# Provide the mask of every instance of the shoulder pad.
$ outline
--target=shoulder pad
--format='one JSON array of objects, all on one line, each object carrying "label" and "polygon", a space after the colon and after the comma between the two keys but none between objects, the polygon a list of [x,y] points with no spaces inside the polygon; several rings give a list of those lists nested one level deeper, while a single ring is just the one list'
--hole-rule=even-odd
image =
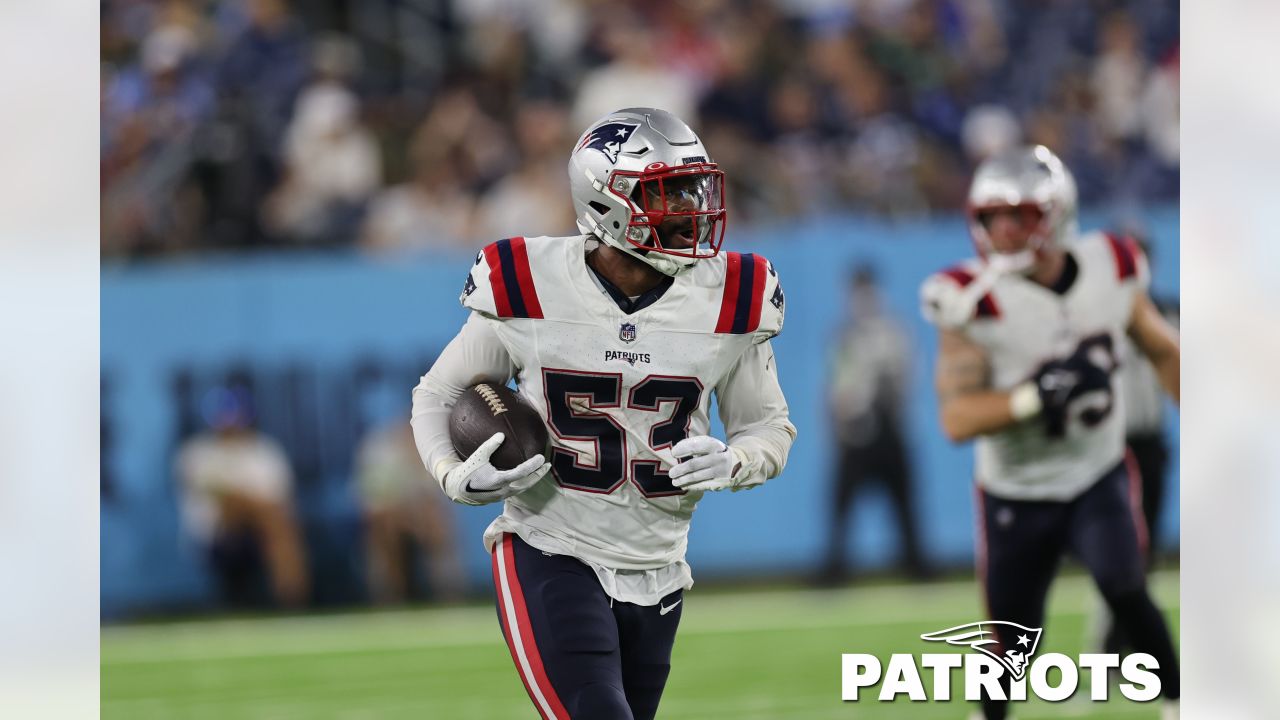
[{"label": "shoulder pad", "polygon": [[776,271],[770,262],[761,255],[726,252],[721,302],[715,332],[727,334],[755,334],[757,343],[770,338],[781,332],[784,317],[785,297]]},{"label": "shoulder pad", "polygon": [[534,282],[525,240],[522,236],[498,241],[487,246],[478,254],[469,274],[459,300],[463,306],[489,316],[500,318],[543,318],[543,313]]},{"label": "shoulder pad", "polygon": [[926,320],[942,329],[956,329],[976,318],[1000,318],[1000,311],[990,292],[976,298],[968,288],[976,277],[971,269],[961,266],[954,266],[932,275],[925,280],[920,289],[921,312]]}]

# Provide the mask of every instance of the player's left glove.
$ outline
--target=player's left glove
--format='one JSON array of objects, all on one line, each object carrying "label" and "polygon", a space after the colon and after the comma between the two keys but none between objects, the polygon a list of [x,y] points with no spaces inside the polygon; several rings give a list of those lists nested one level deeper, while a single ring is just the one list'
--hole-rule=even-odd
[{"label": "player's left glove", "polygon": [[687,491],[706,492],[736,487],[736,477],[743,465],[743,461],[736,451],[718,439],[708,436],[693,436],[680,441],[672,449],[672,453],[679,461],[668,473],[674,486]]}]

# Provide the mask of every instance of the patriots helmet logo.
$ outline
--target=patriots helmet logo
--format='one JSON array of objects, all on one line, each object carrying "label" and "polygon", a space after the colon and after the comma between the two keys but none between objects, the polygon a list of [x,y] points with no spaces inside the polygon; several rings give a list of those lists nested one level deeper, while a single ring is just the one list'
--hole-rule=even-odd
[{"label": "patriots helmet logo", "polygon": [[606,122],[589,132],[579,148],[590,148],[598,150],[608,158],[611,163],[616,163],[622,147],[640,125],[636,123],[614,122]]},{"label": "patriots helmet logo", "polygon": [[[922,640],[944,642],[951,645],[968,646],[994,659],[1010,672],[1014,680],[1021,680],[1024,676],[1031,656],[1036,651],[1042,632],[1040,628],[1030,628],[1007,621],[980,621],[920,635]],[[1012,648],[1003,648],[996,632],[997,626],[1007,629],[1010,635],[1017,638]]]}]

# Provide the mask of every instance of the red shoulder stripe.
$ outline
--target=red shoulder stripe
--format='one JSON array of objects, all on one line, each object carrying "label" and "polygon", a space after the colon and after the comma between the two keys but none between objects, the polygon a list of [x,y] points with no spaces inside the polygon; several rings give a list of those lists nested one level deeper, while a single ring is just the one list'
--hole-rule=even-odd
[{"label": "red shoulder stripe", "polygon": [[942,271],[942,274],[952,278],[962,287],[967,287],[973,281],[974,277],[972,273],[960,267],[953,267]]},{"label": "red shoulder stripe", "polygon": [[[987,293],[977,302],[976,317],[1000,318],[1001,314],[999,308],[991,294]],[[953,279],[962,287],[967,287],[974,279],[974,275],[966,269],[958,267],[952,267],[941,272],[943,274]]]},{"label": "red shoulder stripe", "polygon": [[497,243],[492,243],[484,248],[483,252],[490,269],[489,276],[490,284],[495,303],[495,308],[499,317],[512,317],[512,309],[507,289],[498,250]]},{"label": "red shoulder stripe", "polygon": [[544,318],[532,276],[524,237],[516,237],[511,240],[512,251],[519,288],[525,307],[527,317],[537,319]]},{"label": "red shoulder stripe", "polygon": [[489,277],[497,313],[501,317],[512,317],[541,319],[543,315],[534,283],[524,238],[516,237],[495,242],[485,247],[484,254],[490,266]]},{"label": "red shoulder stripe", "polygon": [[754,261],[754,271],[752,275],[752,289],[750,303],[749,315],[745,332],[753,332],[759,328],[767,270],[767,261],[761,256],[752,254],[747,256]]},{"label": "red shoulder stripe", "polygon": [[1133,239],[1126,236],[1119,236],[1109,233],[1104,234],[1111,248],[1113,256],[1117,266],[1117,279],[1122,280],[1135,276],[1137,272],[1138,258],[1140,251]]},{"label": "red shoulder stripe", "polygon": [[731,331],[733,323],[737,299],[739,292],[739,284],[741,272],[741,254],[734,252],[726,252],[727,260],[725,283],[722,298],[722,302],[715,333],[727,333]]}]

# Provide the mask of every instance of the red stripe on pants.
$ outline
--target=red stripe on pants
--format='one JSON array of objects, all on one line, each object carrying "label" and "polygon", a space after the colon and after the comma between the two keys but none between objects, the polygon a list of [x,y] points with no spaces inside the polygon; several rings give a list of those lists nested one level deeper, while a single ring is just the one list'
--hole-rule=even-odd
[{"label": "red stripe on pants", "polygon": [[530,697],[544,720],[569,720],[570,716],[559,699],[547,675],[538,650],[515,564],[513,536],[508,532],[500,539],[501,548],[496,547],[493,555],[499,606],[502,612],[504,630],[512,656]]}]

